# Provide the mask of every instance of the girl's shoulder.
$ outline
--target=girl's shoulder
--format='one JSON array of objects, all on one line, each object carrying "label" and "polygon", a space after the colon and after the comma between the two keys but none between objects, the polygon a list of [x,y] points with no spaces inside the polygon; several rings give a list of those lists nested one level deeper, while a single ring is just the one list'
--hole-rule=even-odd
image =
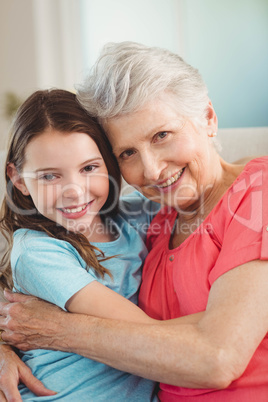
[{"label": "girl's shoulder", "polygon": [[12,251],[13,255],[18,253],[22,253],[24,251],[30,252],[39,249],[43,251],[47,249],[54,250],[63,251],[63,250],[77,254],[76,249],[67,241],[61,240],[50,236],[44,232],[25,228],[22,228],[15,231],[13,237],[13,247]]},{"label": "girl's shoulder", "polygon": [[129,216],[136,216],[139,214],[151,214],[153,217],[158,212],[160,208],[160,204],[153,201],[147,198],[139,192],[135,190],[129,194],[121,196],[119,200],[119,207],[120,213],[123,213]]},{"label": "girl's shoulder", "polygon": [[136,230],[143,239],[145,238],[148,228],[152,220],[155,216],[159,210],[161,206],[157,203],[150,200],[137,191],[133,191],[133,192],[127,195],[120,198],[119,207],[119,214],[116,221],[120,221],[122,226],[123,225],[126,227],[130,226]]},{"label": "girl's shoulder", "polygon": [[15,245],[16,246],[27,246],[29,247],[37,245],[40,241],[41,244],[45,238],[49,237],[48,236],[47,234],[43,232],[25,228],[20,228],[15,231],[13,235],[13,249]]},{"label": "girl's shoulder", "polygon": [[44,237],[48,237],[48,235],[46,233],[39,231],[31,229],[25,228],[20,228],[15,231],[13,236],[15,240],[16,239],[20,239],[23,238],[32,239]]}]

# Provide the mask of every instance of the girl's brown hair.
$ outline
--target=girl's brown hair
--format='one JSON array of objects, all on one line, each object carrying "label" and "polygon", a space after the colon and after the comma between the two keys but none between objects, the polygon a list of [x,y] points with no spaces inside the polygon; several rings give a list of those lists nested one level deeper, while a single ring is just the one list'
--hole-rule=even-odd
[{"label": "girl's brown hair", "polygon": [[[11,139],[6,161],[6,166],[10,163],[14,164],[18,172],[22,171],[25,157],[25,149],[31,140],[49,128],[68,133],[74,132],[85,133],[91,137],[99,148],[107,168],[110,180],[109,194],[106,202],[101,211],[103,219],[117,214],[121,178],[120,171],[110,145],[104,133],[96,120],[89,115],[78,102],[75,94],[64,90],[54,89],[52,90],[39,90],[32,94],[22,105],[17,112],[13,126]],[[42,231],[52,237],[67,241],[76,248],[88,266],[94,268],[98,275],[103,276],[111,273],[99,263],[105,260],[104,254],[97,248],[90,244],[84,234],[71,232],[40,214],[36,209],[32,200],[31,196],[25,196],[13,185],[6,172],[5,176],[6,182],[6,191],[1,210],[0,229],[8,243],[8,249],[1,261],[1,286],[11,288],[13,284],[10,262],[10,255],[13,243],[13,233],[20,228],[25,228]]]}]

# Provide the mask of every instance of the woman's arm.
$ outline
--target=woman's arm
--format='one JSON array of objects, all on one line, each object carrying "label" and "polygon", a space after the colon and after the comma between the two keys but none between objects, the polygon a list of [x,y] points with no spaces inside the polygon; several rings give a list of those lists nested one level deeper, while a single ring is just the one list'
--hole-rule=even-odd
[{"label": "woman's arm", "polygon": [[[105,286],[96,281],[94,281],[75,294],[66,304],[66,308],[71,312],[89,314],[105,318],[117,319],[143,323],[151,323],[158,322],[149,317],[139,308],[134,304]],[[0,387],[7,400],[21,400],[18,388],[19,382],[23,382],[31,391],[37,395],[53,395],[54,392],[46,389],[41,382],[36,379],[32,374],[29,368],[23,363],[9,345],[0,345]],[[196,320],[200,317],[200,313],[189,317],[189,320]],[[183,319],[188,321],[188,318]]]},{"label": "woman's arm", "polygon": [[[1,304],[0,313],[5,316],[0,318],[0,328],[4,328],[3,339],[23,349],[44,348],[74,352],[123,370],[151,379],[185,387],[206,387],[223,388],[242,374],[256,349],[268,330],[268,263],[264,261],[253,261],[228,272],[215,281],[210,292],[207,310],[198,323],[178,325],[179,319],[165,324],[142,324],[116,320],[92,317],[80,314],[69,314],[47,303],[19,295],[5,295],[11,301],[22,300],[23,303]],[[45,319],[46,326],[42,325]]]}]

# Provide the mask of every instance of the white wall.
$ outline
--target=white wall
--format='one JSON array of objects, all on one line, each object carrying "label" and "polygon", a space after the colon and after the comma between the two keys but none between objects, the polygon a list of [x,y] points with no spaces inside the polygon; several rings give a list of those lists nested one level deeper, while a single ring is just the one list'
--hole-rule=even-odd
[{"label": "white wall", "polygon": [[85,69],[91,66],[95,61],[103,45],[108,42],[131,41],[140,42],[150,46],[157,46],[167,48],[176,53],[183,54],[183,44],[181,15],[181,0],[94,0],[81,0],[81,6],[83,33],[83,53],[84,57],[83,62]]},{"label": "white wall", "polygon": [[5,118],[4,110],[5,96],[6,92],[13,92],[23,100],[36,89],[52,87],[58,87],[73,90],[75,82],[81,80],[82,67],[80,17],[79,0],[0,0],[0,53],[1,57],[0,70],[0,149],[4,148],[7,142],[8,132],[11,122]]},{"label": "white wall", "polygon": [[33,12],[35,33],[36,55],[37,80],[39,88],[47,88],[53,86],[73,90],[74,88],[74,83],[81,79],[82,63],[81,42],[82,44],[81,33],[81,18],[80,13],[79,0],[34,0],[33,5]]},{"label": "white wall", "polygon": [[83,61],[85,68],[90,67],[95,61],[102,46],[109,41],[122,41],[131,40],[154,46],[164,47],[179,54],[200,71],[208,87],[209,93],[219,119],[219,127],[223,128],[244,127],[257,127],[268,126],[268,0],[227,0],[223,1],[205,0],[80,0],[81,4],[83,35]]},{"label": "white wall", "polygon": [[74,90],[74,84],[80,81],[84,73],[95,61],[101,48],[106,42],[128,40],[142,42],[149,45],[165,47],[183,56],[188,61],[198,68],[204,77],[218,115],[220,127],[267,126],[268,106],[268,45],[268,0],[227,0],[223,2],[212,0],[66,0],[0,0],[0,53],[1,57],[0,70],[0,149],[5,146],[10,122],[5,119],[3,111],[4,95],[7,91],[13,91],[23,99],[38,88],[59,87]]},{"label": "white wall", "polygon": [[183,0],[185,59],[200,71],[209,89],[209,95],[215,108],[221,128],[246,127],[257,127],[268,126],[268,0],[262,0]]},{"label": "white wall", "polygon": [[15,92],[18,96],[25,97],[29,92],[29,88],[33,88],[37,85],[36,62],[36,57],[34,41],[33,9],[32,8],[33,0],[1,0],[0,5],[0,53],[1,57],[0,70],[0,148],[3,148],[7,140],[7,133],[9,128],[10,122],[5,119],[4,114],[4,99],[5,93],[10,91]]},{"label": "white wall", "polygon": [[254,128],[249,127],[245,128],[219,129],[218,132],[218,140],[222,146],[222,149],[220,153],[224,160],[231,163],[238,160],[248,156],[253,157],[268,155],[268,127],[256,127]]}]

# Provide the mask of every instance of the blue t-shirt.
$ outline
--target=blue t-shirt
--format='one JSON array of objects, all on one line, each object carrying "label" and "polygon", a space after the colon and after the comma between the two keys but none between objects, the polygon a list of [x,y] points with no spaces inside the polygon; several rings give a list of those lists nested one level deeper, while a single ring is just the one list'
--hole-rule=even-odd
[{"label": "blue t-shirt", "polygon": [[[114,241],[106,243],[91,243],[103,251],[106,257],[118,255],[114,258],[101,263],[112,272],[113,280],[107,274],[103,280],[98,277],[93,269],[86,270],[86,264],[75,248],[65,241],[51,238],[42,232],[25,229],[15,231],[11,262],[15,289],[20,292],[32,294],[57,305],[64,309],[67,301],[77,292],[95,279],[136,304],[141,278],[141,267],[147,253],[144,241],[148,226],[159,206],[150,202],[136,192],[120,201],[120,212],[114,220],[110,222],[112,229],[116,228],[118,236]],[[21,352],[23,361],[30,367],[34,375],[49,388],[59,393],[55,396],[49,397],[37,397],[23,384],[19,386],[22,399],[33,401],[41,400],[88,401],[145,401],[158,400],[154,395],[155,383],[151,381],[120,371],[103,364],[72,353],[47,350],[32,350],[27,352]]]}]

